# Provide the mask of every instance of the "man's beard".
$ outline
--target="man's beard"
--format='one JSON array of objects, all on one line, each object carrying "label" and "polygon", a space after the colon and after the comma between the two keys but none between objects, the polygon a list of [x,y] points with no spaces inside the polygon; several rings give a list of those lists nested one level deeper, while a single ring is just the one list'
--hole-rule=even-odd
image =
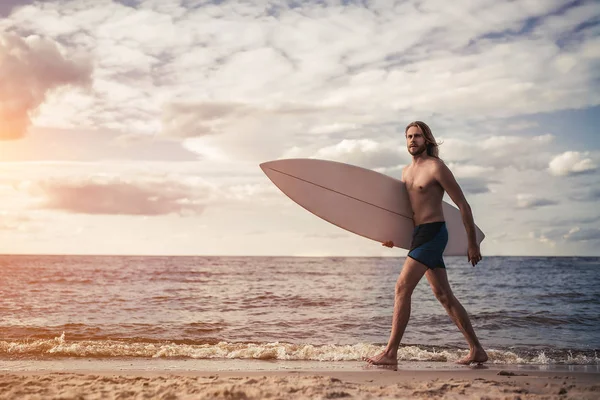
[{"label": "man's beard", "polygon": [[[413,156],[418,156],[425,152],[427,148],[426,144],[422,145],[424,146],[417,147],[416,151],[409,148],[409,153]],[[413,152],[414,151],[416,152]]]}]

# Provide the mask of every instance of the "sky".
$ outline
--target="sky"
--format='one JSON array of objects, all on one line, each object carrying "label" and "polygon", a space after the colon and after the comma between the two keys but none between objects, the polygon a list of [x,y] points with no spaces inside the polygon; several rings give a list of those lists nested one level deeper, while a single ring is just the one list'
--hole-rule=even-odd
[{"label": "sky", "polygon": [[473,209],[476,224],[485,232],[482,255],[600,256],[600,7],[596,1],[510,0],[341,1],[67,0],[3,0],[0,6],[0,254],[260,255],[313,256],[404,256],[407,251],[387,248],[334,226],[303,210],[279,191],[259,169],[260,162],[285,158],[317,158],[349,163],[400,178],[402,168],[411,161],[405,146],[404,127],[414,119],[428,122],[440,144],[440,156],[452,170]]}]

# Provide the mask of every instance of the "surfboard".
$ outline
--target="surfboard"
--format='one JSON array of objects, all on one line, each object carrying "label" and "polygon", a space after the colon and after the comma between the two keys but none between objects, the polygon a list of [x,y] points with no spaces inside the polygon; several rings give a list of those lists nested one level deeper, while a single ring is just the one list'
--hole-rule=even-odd
[{"label": "surfboard", "polygon": [[[414,227],[413,214],[405,184],[400,180],[375,171],[352,165],[333,161],[314,159],[282,159],[261,163],[260,167],[270,180],[286,195],[295,202],[313,214],[339,227],[356,234],[382,243],[390,240],[394,242],[395,247],[409,249]],[[447,202],[443,202],[443,212],[449,234],[449,238],[444,255],[467,255],[468,241],[466,232],[459,209]],[[476,238],[480,244],[486,235],[476,226]]]}]

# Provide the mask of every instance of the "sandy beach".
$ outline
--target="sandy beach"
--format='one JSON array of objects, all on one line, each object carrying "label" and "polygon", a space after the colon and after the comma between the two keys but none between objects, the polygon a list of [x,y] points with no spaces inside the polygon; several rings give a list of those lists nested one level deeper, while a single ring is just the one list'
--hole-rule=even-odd
[{"label": "sandy beach", "polygon": [[72,399],[186,399],[208,398],[213,399],[327,399],[342,398],[365,399],[379,398],[390,399],[438,398],[449,399],[596,399],[600,397],[600,373],[563,370],[545,371],[540,370],[504,369],[500,366],[480,368],[460,368],[440,366],[431,370],[400,369],[396,370],[372,367],[333,369],[304,367],[283,370],[272,364],[267,370],[149,370],[96,368],[29,370],[13,371],[5,369],[0,377],[0,399],[44,399],[49,398]]}]

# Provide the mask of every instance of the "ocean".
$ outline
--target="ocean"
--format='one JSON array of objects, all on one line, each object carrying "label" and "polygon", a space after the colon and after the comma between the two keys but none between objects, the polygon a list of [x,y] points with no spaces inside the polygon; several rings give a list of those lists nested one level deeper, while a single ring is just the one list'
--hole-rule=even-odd
[{"label": "ocean", "polygon": [[[405,258],[202,257],[90,256],[31,256],[1,255],[0,260],[0,360],[117,359],[195,359],[294,360],[340,362],[360,360],[381,350],[389,337],[394,295],[393,289]],[[464,258],[448,257],[446,263],[450,283],[456,296],[468,311],[477,334],[494,364],[600,366],[600,258],[560,257],[487,257],[473,269]],[[413,294],[411,317],[398,356],[401,364],[421,361],[447,363],[466,355],[467,343],[431,292],[424,277]]]}]

